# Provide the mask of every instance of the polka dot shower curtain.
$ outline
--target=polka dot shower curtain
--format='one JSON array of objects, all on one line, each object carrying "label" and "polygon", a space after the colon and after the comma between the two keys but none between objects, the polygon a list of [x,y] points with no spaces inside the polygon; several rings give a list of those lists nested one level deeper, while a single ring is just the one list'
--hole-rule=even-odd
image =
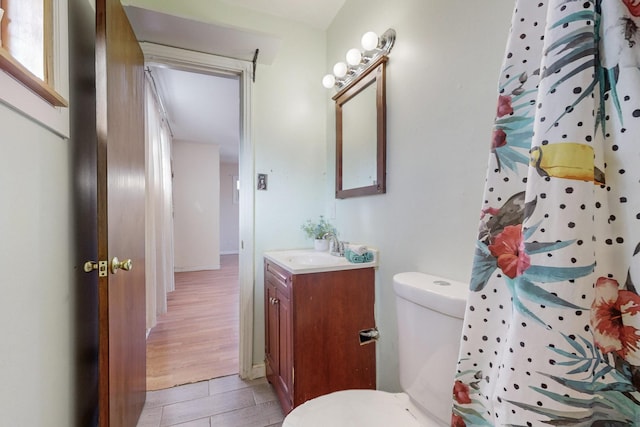
[{"label": "polka dot shower curtain", "polygon": [[452,426],[640,426],[640,135],[640,0],[517,0],[500,83],[483,206],[453,394]]}]

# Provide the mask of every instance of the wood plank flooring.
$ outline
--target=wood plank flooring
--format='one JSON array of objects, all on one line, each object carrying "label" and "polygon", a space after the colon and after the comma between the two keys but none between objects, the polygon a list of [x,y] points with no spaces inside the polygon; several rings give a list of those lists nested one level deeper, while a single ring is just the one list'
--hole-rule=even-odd
[{"label": "wood plank flooring", "polygon": [[281,427],[284,416],[275,392],[273,388],[264,377],[254,380],[241,380],[237,374],[207,381],[203,381],[162,390],[147,392],[146,403],[136,427]]},{"label": "wood plank flooring", "polygon": [[176,290],[168,294],[168,312],[158,318],[158,324],[152,330],[147,340],[147,390],[157,390],[238,373],[239,300],[238,255],[221,255],[221,270],[175,273]]}]

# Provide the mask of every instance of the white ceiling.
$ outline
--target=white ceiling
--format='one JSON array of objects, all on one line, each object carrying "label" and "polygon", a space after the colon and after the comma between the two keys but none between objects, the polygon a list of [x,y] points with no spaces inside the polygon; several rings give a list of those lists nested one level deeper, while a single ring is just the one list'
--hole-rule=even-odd
[{"label": "white ceiling", "polygon": [[[239,79],[201,74],[165,68],[153,67],[151,72],[166,111],[175,140],[219,144],[221,161],[237,162],[239,148],[240,110]],[[200,22],[133,6],[124,6],[138,40],[251,61],[254,55],[255,49],[259,49],[257,74],[259,79],[260,64],[270,65],[277,54],[281,41],[277,36],[246,30],[225,25]],[[326,29],[346,0],[221,0],[226,3],[294,21],[319,29]]]},{"label": "white ceiling", "polygon": [[221,0],[227,3],[264,13],[303,23],[312,27],[325,30],[333,20],[338,11],[344,4],[346,0]]},{"label": "white ceiling", "polygon": [[170,127],[175,140],[216,144],[220,146],[220,160],[227,162],[234,162],[238,159],[240,119],[240,102],[239,81],[238,77],[221,77],[159,67],[150,67],[151,75],[160,95],[169,120]]}]

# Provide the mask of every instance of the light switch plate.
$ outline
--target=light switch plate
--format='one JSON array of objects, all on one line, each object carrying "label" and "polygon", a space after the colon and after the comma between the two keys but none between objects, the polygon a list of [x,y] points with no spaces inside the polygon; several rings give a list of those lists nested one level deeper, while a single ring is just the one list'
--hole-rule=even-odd
[{"label": "light switch plate", "polygon": [[257,176],[257,190],[267,190],[267,174],[259,173]]}]

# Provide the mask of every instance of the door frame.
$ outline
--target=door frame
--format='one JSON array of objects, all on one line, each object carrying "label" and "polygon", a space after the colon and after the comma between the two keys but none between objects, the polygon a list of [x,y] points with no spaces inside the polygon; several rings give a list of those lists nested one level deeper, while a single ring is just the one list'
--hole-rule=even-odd
[{"label": "door frame", "polygon": [[253,196],[254,180],[254,152],[251,134],[251,95],[253,72],[253,64],[248,61],[234,59],[141,41],[140,45],[144,55],[145,66],[153,66],[168,67],[180,70],[216,75],[233,75],[239,77],[240,91],[240,136],[239,159],[239,178],[242,187],[239,198],[239,284],[240,288],[239,337],[239,376],[244,379],[252,379],[264,376],[264,365],[253,366],[254,283],[255,272],[254,249],[254,200]]}]

